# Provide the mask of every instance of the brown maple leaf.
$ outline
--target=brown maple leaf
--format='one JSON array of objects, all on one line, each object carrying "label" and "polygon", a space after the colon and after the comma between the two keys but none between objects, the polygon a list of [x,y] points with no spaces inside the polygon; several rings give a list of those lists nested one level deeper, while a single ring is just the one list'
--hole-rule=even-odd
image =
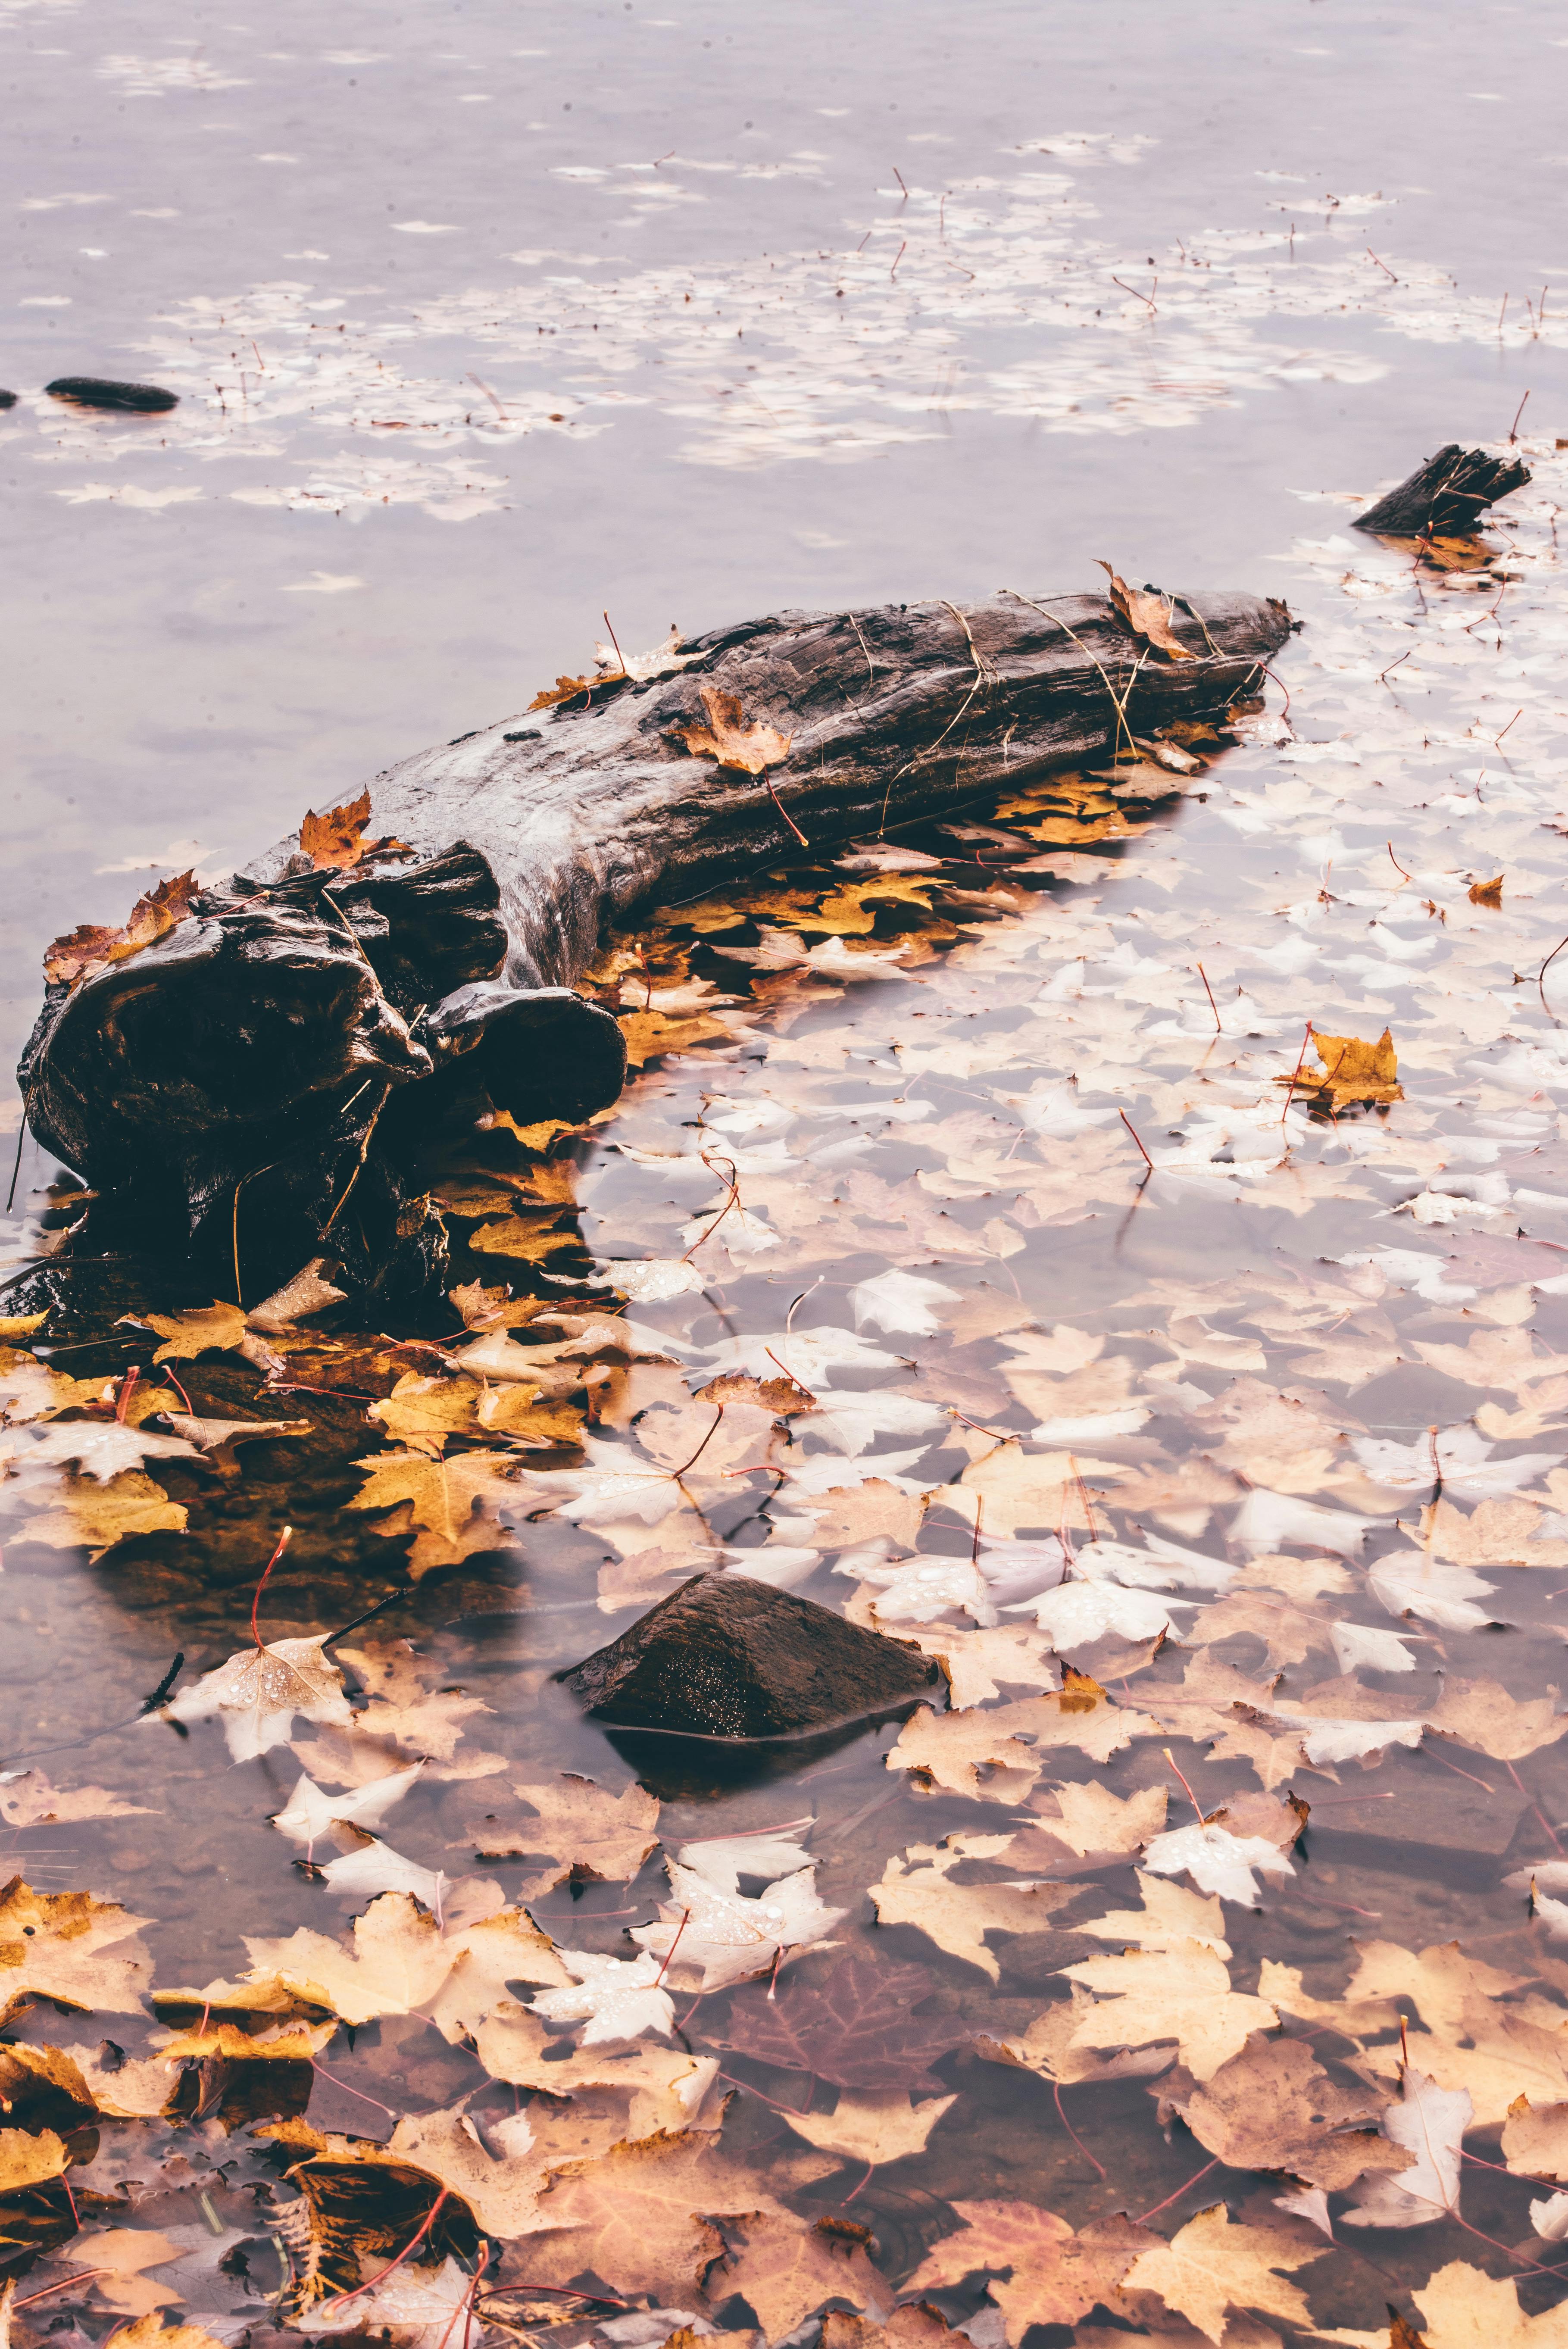
[{"label": "brown maple leaf", "polygon": [[699,691],[708,721],[707,726],[693,726],[679,730],[691,755],[714,758],[721,766],[756,775],[789,758],[793,738],[758,722],[747,725],[738,697],[705,685]]},{"label": "brown maple leaf", "polygon": [[792,2332],[830,2298],[849,2299],[880,2318],[891,2312],[892,2293],[868,2257],[869,2232],[847,2220],[825,2219],[812,2224],[789,2213],[748,2213],[737,2231],[739,2246],[726,2257],[709,2288],[715,2299],[738,2292],[751,2304],[769,2341],[777,2341]]},{"label": "brown maple leaf", "polygon": [[1500,874],[1491,880],[1472,882],[1468,892],[1469,903],[1501,910],[1505,874]]},{"label": "brown maple leaf", "polygon": [[1132,630],[1171,660],[1193,660],[1200,657],[1180,642],[1171,629],[1173,599],[1148,586],[1141,590],[1131,590],[1109,563],[1098,558],[1099,566],[1106,571],[1110,581],[1109,596],[1112,605]]},{"label": "brown maple leaf", "polygon": [[120,928],[86,925],[53,942],[46,951],[44,967],[46,982],[67,981],[72,988],[111,964],[134,955],[187,918],[197,885],[193,870],[162,882],[138,900],[126,924]]},{"label": "brown maple leaf", "polygon": [[1203,2146],[1227,2166],[1237,2169],[1284,2171],[1330,2191],[1343,2191],[1367,2170],[1398,2171],[1409,2166],[1410,2155],[1375,2132],[1386,2098],[1376,2093],[1351,2093],[1336,2085],[1301,2040],[1268,2041],[1257,2034],[1203,2085],[1167,2085],[1163,2093]]},{"label": "brown maple leaf", "polygon": [[921,2016],[912,2012],[935,1987],[925,1969],[914,1964],[876,1965],[853,1953],[841,1960],[820,1987],[788,1982],[769,2003],[760,1988],[738,1993],[727,2021],[701,2033],[705,2043],[851,2089],[936,2090],[943,2085],[926,2067],[966,2037],[963,2023],[947,2015]]},{"label": "brown maple leaf", "polygon": [[1026,2202],[956,2201],[952,2206],[965,2223],[963,2231],[936,2242],[903,2290],[955,2290],[972,2272],[991,2271],[990,2297],[1004,2310],[1009,2340],[1019,2341],[1031,2324],[1074,2324],[1099,2302],[1114,2307],[1113,2292],[1140,2254],[1158,2243],[1158,2236],[1119,2214],[1099,2220],[1076,2233],[1068,2222],[1047,2210]]}]

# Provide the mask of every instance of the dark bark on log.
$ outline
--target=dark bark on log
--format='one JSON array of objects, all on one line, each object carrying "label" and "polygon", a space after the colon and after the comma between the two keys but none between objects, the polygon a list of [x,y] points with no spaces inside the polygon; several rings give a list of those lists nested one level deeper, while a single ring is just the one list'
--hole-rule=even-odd
[{"label": "dark bark on log", "polygon": [[1424,463],[1410,477],[1356,520],[1355,527],[1383,535],[1413,537],[1428,533],[1443,535],[1463,535],[1474,531],[1480,514],[1491,505],[1532,479],[1522,461],[1500,460],[1478,450],[1466,451],[1458,444],[1448,444]]},{"label": "dark bark on log", "polygon": [[[1122,723],[1140,734],[1175,718],[1216,716],[1254,684],[1291,625],[1283,604],[1237,595],[1199,595],[1177,604],[1174,631],[1197,657],[1170,662],[1149,651],[1100,595],[1026,598],[1006,592],[975,607],[934,603],[832,615],[785,614],[688,640],[689,667],[645,683],[614,678],[540,714],[501,721],[404,761],[371,783],[372,829],[390,843],[347,872],[314,870],[294,840],[281,843],[156,943],[46,1000],[20,1071],[34,1133],[98,1191],[93,1244],[128,1233],[209,1268],[230,1266],[238,1196],[243,1193],[249,1295],[315,1256],[335,1256],[360,1288],[414,1285],[435,1270],[441,1226],[408,1192],[407,1162],[443,1121],[493,1102],[521,1122],[583,1116],[616,1098],[625,1066],[615,1021],[571,990],[611,927],[651,903],[677,902],[799,852],[789,819],[816,848],[897,827],[1108,751]],[[793,736],[789,759],[755,776],[689,753],[683,730],[706,724],[703,687],[738,696],[746,715]]]}]

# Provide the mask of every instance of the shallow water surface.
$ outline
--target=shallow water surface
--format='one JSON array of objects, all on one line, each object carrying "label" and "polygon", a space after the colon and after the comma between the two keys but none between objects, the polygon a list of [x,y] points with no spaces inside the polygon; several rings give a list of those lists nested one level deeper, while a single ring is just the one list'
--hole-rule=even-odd
[{"label": "shallow water surface", "polygon": [[[219,876],[405,751],[526,706],[612,626],[628,648],[766,609],[1085,589],[1102,574],[1284,595],[1301,626],[1257,695],[1171,766],[1130,756],[901,835],[906,871],[803,859],[611,940],[583,987],[624,1019],[639,1071],[617,1109],[580,1130],[456,1135],[439,1185],[459,1297],[385,1333],[297,1331],[242,1353],[243,1313],[179,1284],[82,1303],[51,1264],[74,1185],[11,1119],[19,1176],[7,1226],[5,1826],[16,1871],[2,1963],[30,1966],[3,2091],[27,2141],[0,2190],[24,2325],[87,2336],[165,2313],[222,2339],[358,2327],[417,2343],[593,2328],[650,2305],[804,2342],[824,2303],[1007,2342],[1383,2340],[1390,2304],[1439,2344],[1553,2321],[1568,2121],[1561,1659],[1568,1577],[1568,959],[1557,961],[1564,806],[1561,20],[1546,8],[780,9],[272,10],[263,21],[8,0],[15,206],[6,413],[14,750],[4,999],[13,1057],[35,1016],[44,947],[181,869]],[[952,1706],[754,1773],[647,1758],[580,1714],[553,1677],[697,1570],[756,1573],[941,1660]],[[1474,545],[1427,554],[1354,532],[1357,510],[1447,440],[1521,454],[1533,473]],[[59,373],[137,377],[180,392],[168,416],[95,415],[42,393]],[[231,1654],[338,1633],[342,1644],[237,1667],[287,1684],[219,1708],[197,1686]],[[642,2010],[571,2014],[573,1972]],[[1393,1052],[1336,1092],[1337,1041]]]}]

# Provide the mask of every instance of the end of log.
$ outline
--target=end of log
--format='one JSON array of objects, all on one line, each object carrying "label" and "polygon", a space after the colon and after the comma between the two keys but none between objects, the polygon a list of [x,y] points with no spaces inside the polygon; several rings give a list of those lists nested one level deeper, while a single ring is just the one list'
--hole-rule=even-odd
[{"label": "end of log", "polygon": [[1483,511],[1532,478],[1522,460],[1497,459],[1480,450],[1466,450],[1454,442],[1445,446],[1404,481],[1356,520],[1353,527],[1384,536],[1412,537],[1423,534],[1464,535],[1473,532]]}]

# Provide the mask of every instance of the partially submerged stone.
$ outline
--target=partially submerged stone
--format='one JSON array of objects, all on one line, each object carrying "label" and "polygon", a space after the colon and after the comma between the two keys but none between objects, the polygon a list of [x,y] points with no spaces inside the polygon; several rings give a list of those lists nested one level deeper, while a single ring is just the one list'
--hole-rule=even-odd
[{"label": "partially submerged stone", "polygon": [[861,1629],[815,1603],[742,1575],[715,1573],[691,1578],[611,1643],[560,1676],[588,1713],[614,1726],[725,1740],[759,1740],[790,1736],[884,1713],[931,1696],[939,1668],[907,1643]]}]

